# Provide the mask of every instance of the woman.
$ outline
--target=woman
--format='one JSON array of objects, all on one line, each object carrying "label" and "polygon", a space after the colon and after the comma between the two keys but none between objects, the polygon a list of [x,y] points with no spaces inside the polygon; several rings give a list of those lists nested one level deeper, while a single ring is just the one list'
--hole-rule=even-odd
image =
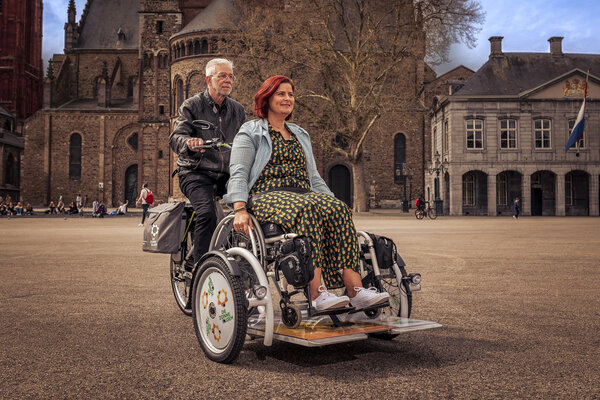
[{"label": "woman", "polygon": [[[314,278],[310,283],[310,296],[316,310],[344,307],[349,303],[358,310],[385,302],[389,297],[387,293],[379,293],[373,288],[364,290],[359,272],[359,246],[349,208],[334,196],[318,173],[308,133],[297,125],[285,122],[291,118],[294,105],[294,85],[291,79],[281,75],[268,78],[256,92],[254,112],[260,119],[247,122],[243,125],[234,140],[231,155],[228,193],[223,199],[234,207],[234,230],[248,234],[248,229],[253,229],[248,210],[252,212],[260,223],[269,222],[279,224],[285,232],[293,232],[310,237],[314,267]],[[349,296],[337,296],[326,289],[340,287],[344,284]]]}]

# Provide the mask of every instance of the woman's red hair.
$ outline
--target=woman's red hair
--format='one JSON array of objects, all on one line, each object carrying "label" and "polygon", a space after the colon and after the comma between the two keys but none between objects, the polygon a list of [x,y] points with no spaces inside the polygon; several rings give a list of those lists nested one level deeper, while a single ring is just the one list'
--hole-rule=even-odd
[{"label": "woman's red hair", "polygon": [[[256,93],[254,99],[254,114],[260,118],[266,118],[268,114],[269,104],[269,100],[282,83],[289,83],[292,87],[293,92],[295,89],[293,81],[288,77],[281,75],[273,76],[265,80]],[[291,118],[292,112],[286,118],[287,121]]]}]

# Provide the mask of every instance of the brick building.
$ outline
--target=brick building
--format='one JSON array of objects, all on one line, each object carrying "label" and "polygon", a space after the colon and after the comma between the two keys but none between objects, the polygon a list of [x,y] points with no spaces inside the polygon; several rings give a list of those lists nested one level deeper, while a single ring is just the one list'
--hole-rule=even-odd
[{"label": "brick building", "polygon": [[[453,82],[454,90],[435,99],[431,116],[432,136],[431,150],[432,174],[427,176],[427,193],[430,200],[441,199],[446,213],[453,215],[512,215],[515,196],[521,198],[521,207],[523,215],[585,215],[598,216],[600,212],[600,117],[600,55],[562,53],[562,37],[550,37],[550,51],[546,53],[515,53],[502,51],[502,37],[490,37],[491,49],[489,59],[466,83]],[[565,152],[565,146],[581,106],[588,71],[589,79],[585,115],[585,132],[578,149],[572,148]]]},{"label": "brick building", "polygon": [[5,196],[9,193],[13,199],[18,199],[20,195],[20,179],[21,159],[23,152],[22,121],[41,108],[43,71],[41,50],[42,44],[42,0],[0,0],[0,195]]},{"label": "brick building", "polygon": [[[111,205],[124,198],[133,203],[142,182],[148,182],[157,199],[164,200],[179,193],[177,182],[169,178],[175,161],[168,145],[169,131],[182,101],[205,88],[203,67],[210,58],[226,56],[236,61],[235,55],[220,53],[219,44],[228,34],[219,21],[232,9],[232,0],[145,0],[126,2],[118,0],[88,0],[80,21],[75,22],[75,3],[70,1],[65,29],[65,53],[52,56],[44,86],[44,109],[29,119],[26,127],[25,164],[23,168],[23,198],[37,204],[46,203],[62,194],[69,200],[79,193]],[[385,116],[377,127],[377,133],[364,148],[371,206],[399,208],[401,199],[413,197],[423,190],[423,167],[428,151],[429,120],[426,113],[424,83],[436,79],[433,71],[425,65],[423,48],[415,58],[406,60],[402,84],[397,88],[399,95],[408,100],[400,111]],[[350,201],[353,188],[350,168],[326,146],[319,146],[319,133],[311,131],[319,170],[324,178],[341,198]],[[252,99],[239,99],[250,111]]]}]

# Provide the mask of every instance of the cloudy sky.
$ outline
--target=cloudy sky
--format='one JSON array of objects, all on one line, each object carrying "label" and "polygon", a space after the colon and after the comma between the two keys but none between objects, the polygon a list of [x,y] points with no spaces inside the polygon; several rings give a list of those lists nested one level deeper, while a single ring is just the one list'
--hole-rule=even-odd
[{"label": "cloudy sky", "polygon": [[[478,36],[477,46],[472,50],[461,44],[454,45],[451,50],[451,62],[435,67],[436,73],[441,74],[461,64],[476,70],[487,60],[489,53],[489,43],[487,39],[491,36],[503,36],[503,50],[507,52],[549,52],[549,44],[546,40],[553,36],[563,36],[563,51],[567,53],[591,53],[600,54],[600,0],[479,0],[486,14],[486,19]],[[44,0],[44,24],[43,57],[46,61],[52,54],[62,52],[64,47],[64,24],[67,18],[68,0]],[[75,0],[78,20],[87,0]]]}]

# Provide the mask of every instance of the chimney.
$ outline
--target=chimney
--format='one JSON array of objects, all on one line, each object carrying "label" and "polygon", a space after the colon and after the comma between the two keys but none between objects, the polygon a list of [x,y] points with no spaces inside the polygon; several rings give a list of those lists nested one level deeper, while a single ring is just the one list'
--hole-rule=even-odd
[{"label": "chimney", "polygon": [[500,57],[504,57],[502,50],[502,41],[503,37],[501,36],[493,36],[488,39],[490,42],[490,58]]},{"label": "chimney", "polygon": [[561,57],[563,56],[562,47],[562,43],[563,37],[559,37],[555,36],[548,39],[548,40],[550,44],[550,54],[554,57]]}]

